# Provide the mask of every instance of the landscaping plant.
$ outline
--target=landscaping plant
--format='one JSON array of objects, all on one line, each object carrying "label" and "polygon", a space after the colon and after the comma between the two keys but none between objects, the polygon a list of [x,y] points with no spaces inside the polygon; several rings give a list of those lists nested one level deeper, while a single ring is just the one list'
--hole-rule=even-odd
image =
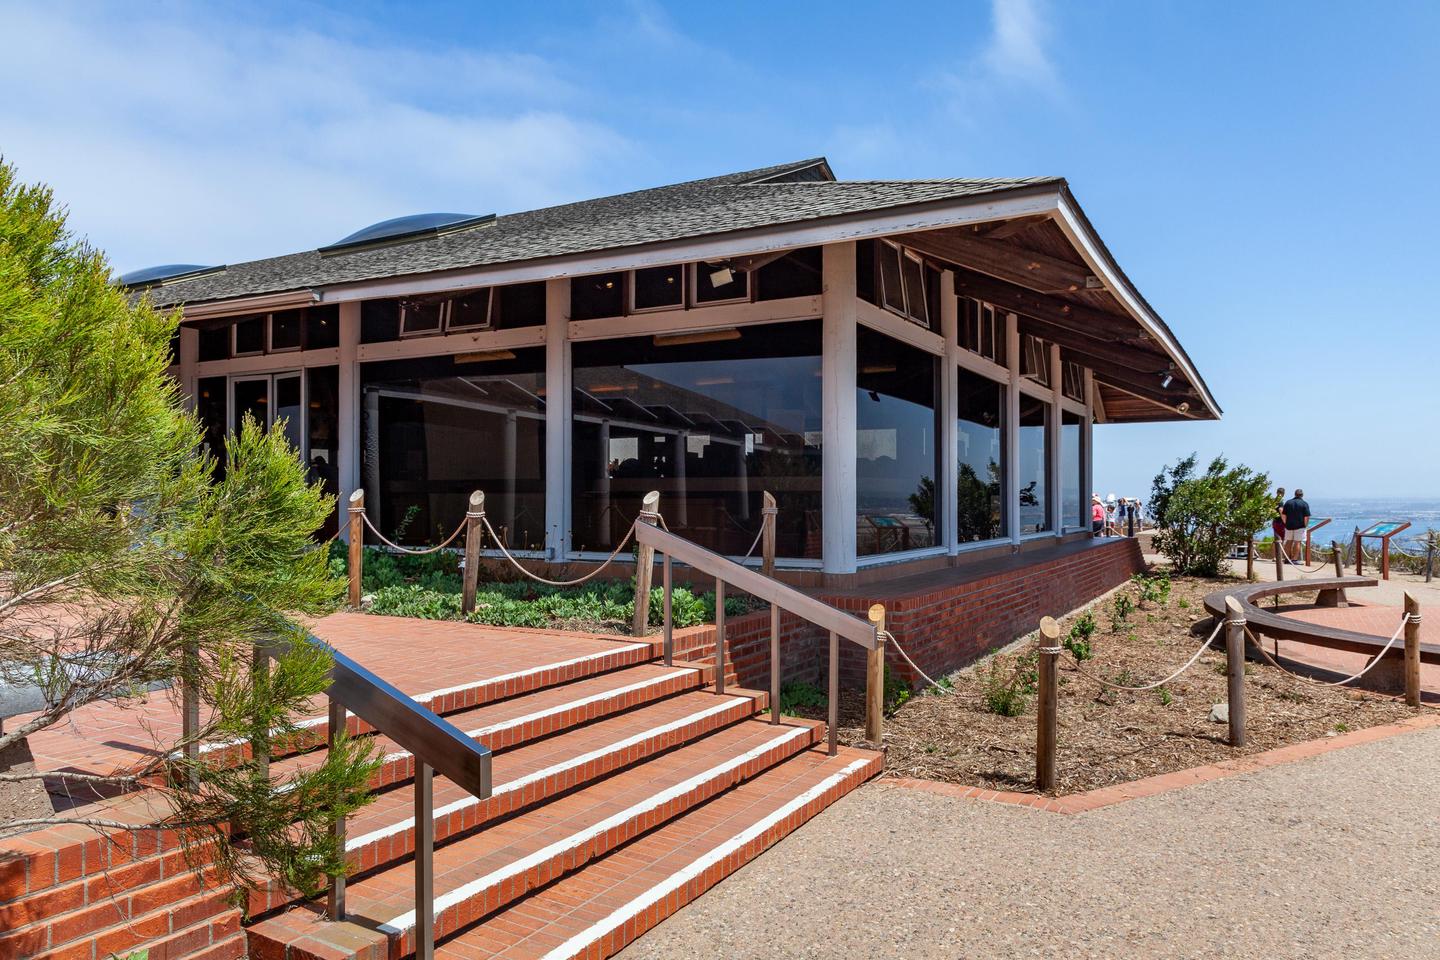
[{"label": "landscaping plant", "polygon": [[1098,628],[1098,624],[1092,612],[1087,610],[1079,616],[1071,627],[1066,637],[1062,639],[1062,645],[1070,652],[1077,662],[1083,662],[1093,657],[1092,639]]},{"label": "landscaping plant", "polygon": [[1195,471],[1197,457],[1193,454],[1162,470],[1154,479],[1149,505],[1156,525],[1155,548],[1169,559],[1177,573],[1216,576],[1230,547],[1244,542],[1271,519],[1274,509],[1269,477],[1242,465],[1231,466],[1224,457],[1216,457],[1202,474]]},{"label": "landscaping plant", "polygon": [[[193,741],[201,747],[247,741],[275,751],[304,734],[297,725],[327,688],[331,656],[306,642],[297,615],[317,616],[336,608],[344,590],[312,540],[334,503],[306,481],[306,469],[280,429],[266,432],[249,419],[227,445],[223,467],[202,447],[202,431],[166,372],[179,316],[158,312],[113,284],[105,257],[71,234],[48,188],[18,183],[13,166],[0,163],[0,557],[0,683],[36,692],[39,711],[6,724],[0,747],[9,764],[0,775],[14,790],[43,776],[13,762],[32,734],[58,725],[90,723],[87,707],[178,695],[183,683],[199,691],[202,721]],[[316,890],[325,874],[343,871],[344,850],[330,826],[365,802],[374,762],[366,750],[342,738],[323,760],[267,777],[259,763],[216,750],[187,761],[182,742],[157,736],[153,761],[134,768],[66,779],[112,792],[150,783],[169,811],[149,827],[175,829],[195,859],[214,857],[229,879],[243,884],[271,875],[300,890]],[[108,830],[134,826],[43,803],[20,815],[0,811],[0,837],[50,824],[77,823]],[[266,671],[251,675],[252,648],[258,642],[273,644],[276,658]],[[233,834],[249,838],[244,858],[229,841]],[[193,777],[198,789],[177,789]]]}]

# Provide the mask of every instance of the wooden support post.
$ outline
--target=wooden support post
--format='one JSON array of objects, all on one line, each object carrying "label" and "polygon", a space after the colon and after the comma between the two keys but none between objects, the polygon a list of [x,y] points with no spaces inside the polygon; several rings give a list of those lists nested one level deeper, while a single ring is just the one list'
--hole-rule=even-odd
[{"label": "wooden support post", "polygon": [[1357,527],[1354,537],[1355,561],[1356,576],[1363,576],[1363,549],[1362,538]]},{"label": "wooden support post", "polygon": [[1406,617],[1404,628],[1405,655],[1404,666],[1406,704],[1413,708],[1418,708],[1421,704],[1420,671],[1420,643],[1421,609],[1419,601],[1408,590],[1404,595],[1404,610]]},{"label": "wooden support post", "polygon": [[1382,547],[1381,570],[1383,580],[1389,580],[1390,552],[1390,537],[1382,537]]},{"label": "wooden support post", "polygon": [[776,547],[776,524],[778,516],[778,509],[775,497],[766,490],[763,494],[762,523],[762,565],[761,572],[768,578],[773,578],[774,574]]},{"label": "wooden support post", "polygon": [[349,580],[349,590],[348,601],[350,606],[358,608],[361,604],[362,593],[364,525],[364,489],[356,489],[350,495],[348,508],[349,528],[348,560]]},{"label": "wooden support post", "polygon": [[[644,544],[638,544],[635,578],[636,584],[634,620],[632,626],[633,636],[644,637],[648,628],[648,616],[650,592],[653,578],[654,548]],[[659,491],[650,491],[645,495],[637,522],[655,526],[658,515]]]},{"label": "wooden support post", "polygon": [[1254,581],[1255,577],[1255,556],[1256,552],[1254,535],[1247,537],[1246,573],[1247,581]]},{"label": "wooden support post", "polygon": [[1037,667],[1038,681],[1036,772],[1036,790],[1049,793],[1055,789],[1057,780],[1058,696],[1057,667],[1061,648],[1059,641],[1061,630],[1054,618],[1047,616],[1040,621],[1040,643]]},{"label": "wooden support post", "polygon": [[1332,540],[1333,559],[1335,570],[1335,574],[1337,578],[1344,576],[1343,567],[1343,552],[1338,541]]},{"label": "wooden support post", "polygon": [[1284,575],[1285,554],[1283,552],[1286,545],[1281,538],[1277,537],[1274,542],[1274,558],[1276,570],[1276,582],[1283,582],[1285,578]]},{"label": "wooden support post", "polygon": [[885,677],[885,646],[886,612],[883,604],[874,604],[869,608],[868,617],[876,632],[876,647],[867,650],[866,716],[866,739],[877,747],[882,743]]},{"label": "wooden support post", "polygon": [[1427,544],[1426,557],[1425,582],[1430,583],[1433,579],[1435,552],[1436,547],[1434,541]]},{"label": "wooden support post", "polygon": [[1243,611],[1234,597],[1226,597],[1226,637],[1229,739],[1231,747],[1243,747],[1245,743],[1245,700],[1244,685],[1245,651],[1244,636],[1245,624]]},{"label": "wooden support post", "polygon": [[475,610],[480,562],[480,555],[483,543],[485,511],[485,494],[477,489],[470,495],[466,518],[465,547],[464,560],[465,566],[462,593],[462,613],[467,615]]}]

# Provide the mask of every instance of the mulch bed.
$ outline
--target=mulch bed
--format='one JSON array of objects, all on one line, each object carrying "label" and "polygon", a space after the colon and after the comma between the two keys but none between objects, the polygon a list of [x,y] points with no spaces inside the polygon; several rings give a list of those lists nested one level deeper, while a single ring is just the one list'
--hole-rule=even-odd
[{"label": "mulch bed", "polygon": [[[1400,701],[1374,692],[1308,684],[1263,663],[1249,662],[1246,669],[1247,745],[1239,750],[1226,745],[1227,724],[1210,720],[1212,706],[1227,701],[1223,634],[1190,670],[1162,688],[1143,693],[1108,691],[1080,675],[1069,651],[1061,655],[1059,672],[1058,795],[1070,794],[1392,722],[1415,714]],[[887,774],[1028,793],[1034,789],[1036,719],[1034,695],[1019,716],[1005,717],[987,710],[984,689],[993,659],[1005,677],[1038,645],[1032,636],[1009,651],[952,675],[953,692],[919,694],[899,708],[886,722]],[[1209,634],[1211,624],[1201,602],[1205,594],[1240,581],[1176,577],[1167,603],[1147,602],[1116,627],[1113,596],[1123,593],[1137,599],[1140,590],[1129,584],[1090,607],[1100,627],[1092,639],[1094,657],[1083,665],[1086,672],[1125,685],[1140,686],[1169,675],[1189,658]],[[863,694],[847,690],[841,701],[840,740],[853,744],[863,744]],[[796,712],[823,717],[824,708]],[[1078,614],[1061,622],[1067,632]]]}]

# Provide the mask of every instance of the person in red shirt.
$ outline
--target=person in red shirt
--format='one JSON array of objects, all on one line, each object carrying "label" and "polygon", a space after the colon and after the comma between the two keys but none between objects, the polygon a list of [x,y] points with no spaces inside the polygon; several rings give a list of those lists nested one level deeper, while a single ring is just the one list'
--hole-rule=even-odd
[{"label": "person in red shirt", "polygon": [[1103,534],[1106,518],[1106,511],[1100,496],[1097,493],[1092,496],[1092,506],[1091,510],[1092,518],[1092,532],[1095,536],[1099,536]]}]

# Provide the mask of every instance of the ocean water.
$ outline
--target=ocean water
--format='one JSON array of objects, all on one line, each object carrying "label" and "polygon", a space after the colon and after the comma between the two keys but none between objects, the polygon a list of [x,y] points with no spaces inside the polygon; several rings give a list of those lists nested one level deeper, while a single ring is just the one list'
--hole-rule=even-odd
[{"label": "ocean water", "polygon": [[1357,528],[1363,530],[1375,523],[1386,521],[1409,521],[1411,526],[1392,539],[1392,546],[1412,552],[1416,550],[1427,529],[1440,529],[1440,499],[1404,499],[1380,498],[1358,499],[1330,498],[1306,496],[1314,517],[1332,517],[1331,523],[1315,532],[1314,539],[1325,544],[1332,540],[1347,541]]}]

